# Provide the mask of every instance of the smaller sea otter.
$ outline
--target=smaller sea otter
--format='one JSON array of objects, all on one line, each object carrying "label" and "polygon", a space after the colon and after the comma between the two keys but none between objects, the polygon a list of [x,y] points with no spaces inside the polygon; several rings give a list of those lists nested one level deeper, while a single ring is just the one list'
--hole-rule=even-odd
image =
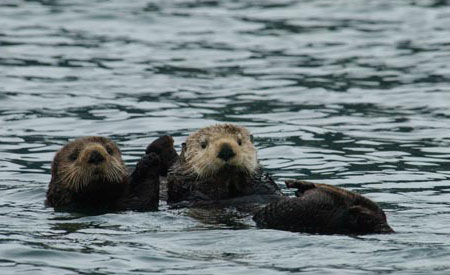
[{"label": "smaller sea otter", "polygon": [[169,170],[168,177],[168,202],[172,204],[184,201],[198,201],[208,202],[255,195],[272,195],[278,198],[282,195],[277,185],[263,170],[258,162],[256,152],[251,135],[245,127],[230,124],[221,124],[203,128],[190,135],[183,145],[179,158]]},{"label": "smaller sea otter", "polygon": [[394,232],[387,222],[386,217],[382,209],[374,202],[360,195],[334,186],[323,184],[318,184],[296,180],[286,182],[287,188],[297,188],[296,194],[296,198],[284,198],[278,201],[271,203],[256,213],[253,218],[258,227],[298,232],[326,234],[359,234],[392,233]]},{"label": "smaller sea otter", "polygon": [[141,158],[132,174],[128,176],[127,170],[122,160],[120,150],[114,142],[104,137],[92,136],[77,139],[65,145],[54,157],[51,170],[52,174],[47,193],[46,205],[60,209],[95,210],[157,210],[159,197],[159,157],[153,153],[147,154]]}]

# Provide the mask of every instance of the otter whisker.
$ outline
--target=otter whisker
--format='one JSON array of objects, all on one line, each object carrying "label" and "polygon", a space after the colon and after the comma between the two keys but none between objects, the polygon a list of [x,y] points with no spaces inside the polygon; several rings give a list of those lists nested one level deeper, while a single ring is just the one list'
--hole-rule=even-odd
[{"label": "otter whisker", "polygon": [[77,178],[75,178],[75,169],[71,166],[67,167],[63,167],[62,172],[64,176],[61,178],[61,182],[64,184],[69,184],[67,185],[71,186],[73,185],[73,181]]},{"label": "otter whisker", "polygon": [[[47,205],[55,207],[75,206],[102,207],[115,207],[114,202],[123,195],[128,195],[126,191],[127,171],[122,160],[120,151],[116,144],[107,138],[96,136],[90,137],[84,137],[68,143],[57,152],[52,162],[52,175],[47,193]],[[104,158],[96,158],[99,162],[94,163],[90,160],[100,155]],[[123,186],[115,186],[111,188],[108,183],[119,184],[123,184]]]},{"label": "otter whisker", "polygon": [[108,179],[110,182],[114,182],[119,180],[119,173],[120,173],[117,168],[113,166],[110,172],[110,173],[107,174]]},{"label": "otter whisker", "polygon": [[83,190],[84,187],[86,183],[85,184],[86,178],[86,174],[88,173],[84,173],[80,178],[79,176],[79,180],[75,182],[77,183],[76,185],[76,189],[78,192],[82,190]]},{"label": "otter whisker", "polygon": [[189,135],[178,160],[169,172],[168,178],[169,194],[168,202],[175,202],[183,200],[190,200],[192,195],[197,196],[202,193],[201,198],[213,200],[257,193],[266,193],[279,194],[278,187],[271,181],[265,181],[260,178],[255,179],[255,175],[260,173],[256,150],[251,139],[249,131],[243,127],[231,124],[220,124],[203,128]]}]

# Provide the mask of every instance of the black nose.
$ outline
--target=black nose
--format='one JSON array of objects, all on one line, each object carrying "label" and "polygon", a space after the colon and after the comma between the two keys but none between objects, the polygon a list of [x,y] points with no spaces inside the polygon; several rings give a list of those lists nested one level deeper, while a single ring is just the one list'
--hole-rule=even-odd
[{"label": "black nose", "polygon": [[225,161],[227,161],[233,157],[235,156],[235,154],[230,145],[225,143],[226,144],[223,144],[218,155],[218,157]]},{"label": "black nose", "polygon": [[98,164],[104,161],[105,159],[103,155],[99,152],[96,150],[95,150],[91,152],[89,158],[88,163],[94,164]]}]

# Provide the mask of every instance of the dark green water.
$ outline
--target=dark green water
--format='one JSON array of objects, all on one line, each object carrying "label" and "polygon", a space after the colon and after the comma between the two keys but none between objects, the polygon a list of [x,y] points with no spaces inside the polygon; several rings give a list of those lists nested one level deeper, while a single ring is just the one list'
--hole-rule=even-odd
[{"label": "dark green water", "polygon": [[[0,274],[273,274],[303,273],[308,274],[445,274],[450,272],[450,8],[447,1],[338,0],[322,1],[230,1],[108,1],[6,0],[0,2]],[[201,219],[193,219],[178,211],[169,211],[164,203],[158,213],[119,213],[84,217],[73,213],[56,213],[43,205],[50,174],[50,162],[56,150],[69,140],[83,135],[102,135],[112,137],[121,147],[127,164],[132,165],[155,137],[167,133],[174,136],[178,146],[191,131],[217,122],[232,122],[247,126],[253,132],[260,159],[280,184],[287,178],[302,178],[344,187],[364,194],[381,204],[397,234],[359,237],[310,235],[255,229],[249,219],[213,219],[203,213]]]}]

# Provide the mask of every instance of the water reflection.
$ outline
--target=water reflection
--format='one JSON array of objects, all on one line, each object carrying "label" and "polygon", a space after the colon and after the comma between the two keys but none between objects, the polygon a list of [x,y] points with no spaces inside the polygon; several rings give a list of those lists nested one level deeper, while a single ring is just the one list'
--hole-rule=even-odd
[{"label": "water reflection", "polygon": [[[28,1],[0,2],[0,102],[0,252],[2,273],[60,273],[137,274],[145,272],[197,274],[202,273],[249,273],[268,274],[292,272],[389,273],[434,272],[448,269],[447,235],[450,148],[449,127],[450,113],[448,35],[450,22],[448,1],[302,1],[75,1]],[[399,233],[394,236],[370,236],[355,239],[343,236],[316,236],[255,229],[248,218],[222,211],[212,214],[194,209],[193,219],[181,211],[169,210],[163,202],[158,213],[115,213],[87,216],[74,213],[58,213],[43,206],[53,153],[69,140],[83,135],[105,135],[115,140],[122,149],[125,161],[131,166],[154,138],[166,133],[174,136],[178,147],[191,131],[216,122],[233,122],[247,126],[254,134],[260,160],[280,183],[287,178],[303,178],[338,185],[364,194],[380,203],[387,212],[390,223]],[[360,254],[371,261],[361,261]]]}]

